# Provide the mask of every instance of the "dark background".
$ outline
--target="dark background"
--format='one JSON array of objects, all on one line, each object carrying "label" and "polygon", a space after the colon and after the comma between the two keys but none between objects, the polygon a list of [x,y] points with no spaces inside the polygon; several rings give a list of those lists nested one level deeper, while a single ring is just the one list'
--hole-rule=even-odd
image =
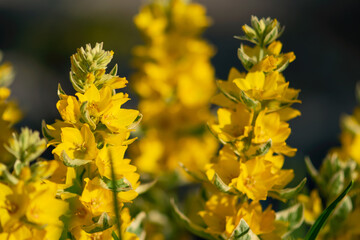
[{"label": "dark background", "polygon": [[[280,40],[284,43],[283,51],[294,51],[297,57],[296,61],[291,64],[285,72],[285,76],[292,87],[301,89],[300,99],[304,102],[295,106],[302,111],[302,116],[291,121],[292,133],[288,144],[299,149],[297,156],[287,161],[287,167],[294,168],[298,179],[302,179],[305,175],[303,157],[309,155],[317,167],[330,148],[339,145],[339,117],[344,113],[351,113],[356,104],[355,95],[355,85],[360,75],[360,49],[358,37],[360,32],[358,16],[360,4],[359,0],[273,0],[201,0],[208,10],[208,15],[213,19],[213,25],[206,31],[205,36],[217,49],[217,53],[212,60],[218,78],[225,79],[231,66],[242,68],[235,53],[240,42],[232,37],[239,34],[244,23],[249,23],[251,14],[260,17],[275,17],[287,28]],[[71,93],[72,89],[69,81],[70,57],[78,47],[83,46],[87,43],[104,42],[105,49],[115,51],[115,57],[112,64],[118,63],[120,76],[129,76],[133,71],[130,66],[131,48],[142,42],[132,21],[143,1],[135,0],[32,0],[0,0],[0,49],[3,50],[5,59],[12,62],[16,71],[16,78],[12,86],[12,98],[17,99],[21,107],[25,112],[25,118],[18,126],[28,126],[39,131],[42,118],[51,123],[59,116],[55,106],[57,99],[57,84],[61,83],[65,91]],[[136,98],[132,107],[136,108]]]}]

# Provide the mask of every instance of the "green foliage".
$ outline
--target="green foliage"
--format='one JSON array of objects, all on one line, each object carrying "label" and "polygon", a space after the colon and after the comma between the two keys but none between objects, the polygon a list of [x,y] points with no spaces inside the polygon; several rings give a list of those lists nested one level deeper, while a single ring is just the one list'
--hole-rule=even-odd
[{"label": "green foliage", "polygon": [[323,226],[326,222],[326,221],[339,203],[346,195],[350,190],[353,184],[353,181],[351,181],[344,191],[326,208],[315,222],[307,234],[305,238],[305,240],[315,240],[319,232]]}]

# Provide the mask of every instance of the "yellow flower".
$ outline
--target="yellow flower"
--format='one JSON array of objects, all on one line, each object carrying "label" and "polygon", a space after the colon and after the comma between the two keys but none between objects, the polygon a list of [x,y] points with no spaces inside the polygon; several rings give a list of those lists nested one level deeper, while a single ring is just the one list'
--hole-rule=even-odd
[{"label": "yellow flower", "polygon": [[[60,237],[62,231],[63,225],[59,218],[59,217],[65,213],[68,208],[68,204],[61,200],[55,198],[56,192],[56,185],[49,182],[36,182],[24,184],[21,180],[17,185],[12,188],[3,184],[0,184],[1,192],[0,198],[1,210],[0,221],[3,233],[5,233],[0,237],[6,236],[10,239],[56,239]],[[36,236],[40,238],[35,238]]]},{"label": "yellow flower", "polygon": [[254,71],[248,73],[245,77],[241,78],[237,78],[233,81],[239,89],[243,91],[251,98],[261,101],[274,101],[269,103],[267,102],[265,106],[269,108],[269,111],[281,109],[281,105],[294,103],[295,102],[301,102],[297,99],[299,91],[288,87],[290,82],[286,82],[282,74],[276,71],[266,74],[261,71]]},{"label": "yellow flower", "polygon": [[[256,201],[252,201],[251,203],[246,202],[242,204],[237,214],[235,223],[239,221],[242,218],[246,221],[250,228],[252,232],[258,235],[269,233],[275,230],[274,221],[275,223],[275,214],[274,210],[271,209],[271,206],[268,206],[265,211],[263,211],[260,203]],[[237,225],[232,225],[235,226]]]},{"label": "yellow flower", "polygon": [[[80,226],[75,227],[72,231],[72,233],[74,236],[76,240],[94,240],[92,239],[100,240],[104,240],[113,239],[112,234],[114,231],[118,237],[119,236],[116,225],[114,225],[114,226],[103,231],[94,233],[88,233],[83,230],[82,230]],[[121,231],[121,239],[126,240],[138,240],[139,238],[135,233],[127,232],[127,229],[130,225],[132,221],[128,208],[123,208],[120,213]]]},{"label": "yellow flower", "polygon": [[240,172],[240,163],[238,158],[229,147],[225,147],[219,152],[218,162],[206,165],[206,170],[207,168],[206,175],[211,182],[216,172],[225,184],[230,185],[236,184],[236,180],[239,176]]},{"label": "yellow flower", "polygon": [[264,159],[260,158],[256,158],[247,161],[244,163],[240,163],[240,174],[236,182],[236,188],[240,191],[244,193],[251,199],[255,201],[262,200],[266,200],[268,191],[274,186],[277,177],[271,170],[272,164]]},{"label": "yellow flower", "polygon": [[272,148],[271,146],[272,151],[276,153],[280,153],[289,156],[294,156],[297,150],[288,146],[287,146],[285,142],[291,132],[291,130],[288,123],[282,122],[278,113],[272,113],[266,114],[266,110],[260,112],[256,120],[254,130],[254,136],[253,143],[257,144],[266,143],[270,138],[272,141]]},{"label": "yellow flower", "polygon": [[209,200],[206,203],[204,211],[200,211],[199,214],[203,219],[207,227],[207,232],[214,234],[225,234],[225,236],[230,237],[236,226],[237,226],[241,219],[244,219],[249,226],[251,231],[257,235],[273,232],[274,229],[275,213],[270,206],[263,212],[260,203],[255,201],[250,203],[246,202],[241,204],[238,203],[238,197],[219,193],[211,196]]},{"label": "yellow flower", "polygon": [[125,152],[128,146],[115,146],[111,147],[111,146],[107,147],[105,146],[100,150],[98,155],[96,159],[96,165],[101,176],[104,176],[111,180],[112,178],[110,160],[111,155],[116,179],[120,179],[124,177],[128,181],[129,181],[134,191],[139,184],[138,180],[140,175],[134,172],[138,169],[136,167],[130,164],[131,159],[124,159]]},{"label": "yellow flower", "polygon": [[314,190],[311,191],[310,196],[307,196],[301,193],[298,197],[299,202],[303,203],[305,208],[304,213],[305,221],[309,224],[313,224],[318,217],[319,217],[322,212],[323,208],[322,206],[322,202],[318,192],[315,188]]},{"label": "yellow flower", "polygon": [[239,141],[248,136],[249,132],[251,129],[250,125],[253,117],[253,113],[248,111],[243,104],[238,104],[235,109],[219,108],[217,112],[218,118],[218,124],[214,124],[210,125],[213,132],[216,133],[219,139],[224,142],[230,142],[235,140]]},{"label": "yellow flower", "polygon": [[104,87],[99,90],[97,88],[94,84],[91,84],[89,88],[86,90],[84,94],[79,93],[75,93],[81,103],[87,102],[87,107],[90,113],[90,115],[96,118],[100,117],[111,105],[112,90],[108,87]]},{"label": "yellow flower", "polygon": [[116,133],[126,130],[128,130],[128,128],[135,120],[139,115],[139,111],[131,109],[124,109],[120,108],[117,106],[112,106],[111,108],[106,111],[102,117],[101,122],[106,125],[109,130]]},{"label": "yellow flower", "polygon": [[264,57],[259,61],[260,52],[260,48],[257,44],[255,47],[246,46],[248,45],[243,46],[245,54],[247,54],[250,58],[259,60],[258,61],[258,63],[253,66],[251,70],[252,71],[261,71],[268,72],[276,70],[279,67],[284,65],[284,64],[293,62],[296,58],[293,52],[291,52],[283,54],[281,52],[282,47],[282,43],[279,41],[274,41],[265,49],[264,53]]},{"label": "yellow flower", "polygon": [[78,123],[80,119],[80,106],[76,98],[72,96],[62,95],[60,95],[61,99],[57,102],[56,106],[63,120],[66,122],[74,124]]},{"label": "yellow flower", "polygon": [[81,131],[76,128],[69,127],[65,127],[61,128],[61,142],[52,152],[58,156],[62,156],[61,155],[63,151],[72,159],[94,160],[96,158],[98,150],[96,144],[94,136],[87,124],[85,124],[81,127]]},{"label": "yellow flower", "polygon": [[209,233],[218,234],[226,233],[228,236],[232,233],[226,232],[226,228],[227,222],[228,217],[232,217],[236,216],[237,210],[237,204],[238,198],[235,196],[231,196],[226,194],[222,194],[218,193],[211,196],[210,199],[206,203],[204,211],[200,211],[199,214],[207,225],[207,230]]},{"label": "yellow flower", "polygon": [[[111,190],[106,189],[101,186],[100,179],[97,177],[91,180],[88,178],[84,178],[85,185],[84,189],[80,198],[80,200],[85,207],[91,212],[93,216],[100,216],[104,212],[108,213],[110,216],[114,216],[114,211],[113,194]],[[119,201],[119,205],[120,207],[124,204]]]}]

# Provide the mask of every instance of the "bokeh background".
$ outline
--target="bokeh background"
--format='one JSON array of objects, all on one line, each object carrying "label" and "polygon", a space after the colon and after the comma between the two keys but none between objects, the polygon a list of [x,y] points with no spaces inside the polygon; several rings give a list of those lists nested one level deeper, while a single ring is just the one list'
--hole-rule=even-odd
[{"label": "bokeh background", "polygon": [[[208,15],[213,19],[213,25],[205,32],[205,36],[218,50],[212,61],[216,69],[216,76],[221,79],[226,79],[229,69],[233,66],[242,68],[235,54],[240,42],[232,37],[241,33],[241,25],[249,23],[251,14],[261,17],[275,17],[287,28],[281,39],[284,44],[284,51],[294,51],[297,57],[296,61],[290,65],[284,74],[292,87],[301,89],[300,99],[304,102],[296,107],[302,111],[302,116],[291,121],[292,134],[288,142],[291,146],[299,148],[297,156],[287,161],[287,167],[295,169],[297,178],[302,179],[305,175],[303,157],[309,155],[317,167],[329,149],[339,144],[339,118],[344,113],[350,113],[356,104],[355,93],[355,83],[360,80],[360,67],[359,20],[360,0],[247,0],[197,0],[208,8]],[[18,127],[25,125],[40,131],[41,119],[52,122],[59,117],[55,106],[57,99],[57,84],[60,82],[65,91],[71,93],[72,89],[69,81],[70,57],[78,47],[83,46],[87,43],[104,42],[105,49],[114,50],[115,54],[113,64],[118,63],[120,76],[130,76],[133,70],[131,66],[131,48],[142,42],[133,22],[133,18],[144,1],[133,0],[0,0],[0,49],[4,52],[5,60],[12,62],[16,71],[16,78],[12,86],[12,97],[18,100],[20,106],[25,112],[25,117]],[[136,107],[136,97],[132,107]]]}]

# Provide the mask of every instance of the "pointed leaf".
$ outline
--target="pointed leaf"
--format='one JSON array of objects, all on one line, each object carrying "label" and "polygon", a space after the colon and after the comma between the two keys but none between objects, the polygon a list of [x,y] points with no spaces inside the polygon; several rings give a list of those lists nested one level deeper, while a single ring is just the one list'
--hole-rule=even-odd
[{"label": "pointed leaf", "polygon": [[255,109],[259,108],[260,104],[260,102],[247,96],[245,92],[241,90],[240,91],[240,98],[241,102],[245,104],[249,109]]},{"label": "pointed leaf", "polygon": [[260,145],[258,147],[256,150],[255,154],[253,154],[250,158],[256,157],[258,156],[262,156],[266,154],[270,149],[272,145],[272,139],[269,139],[267,142]]},{"label": "pointed leaf", "polygon": [[107,213],[105,212],[103,212],[97,222],[88,226],[83,226],[82,229],[88,233],[92,233],[101,232],[113,226],[113,223],[111,219]]},{"label": "pointed leaf", "polygon": [[305,240],[315,240],[318,234],[321,229],[332,212],[336,207],[339,203],[346,195],[350,190],[353,185],[354,182],[352,180],[347,187],[338,197],[338,198],[333,201],[322,213],[315,222],[307,234],[305,238]]},{"label": "pointed leaf", "polygon": [[281,221],[283,221],[289,224],[287,228],[287,232],[280,237],[285,238],[287,237],[295,230],[299,228],[302,224],[304,220],[304,209],[303,204],[299,203],[298,203],[289,208],[276,213],[276,220]]},{"label": "pointed leaf", "polygon": [[126,231],[129,232],[136,234],[139,238],[139,240],[144,240],[145,238],[145,232],[144,228],[143,223],[146,217],[146,216],[145,212],[140,212],[135,218],[127,229]]},{"label": "pointed leaf", "polygon": [[244,219],[241,219],[239,223],[234,230],[231,235],[229,239],[230,240],[257,240],[259,239],[251,230],[249,226]]},{"label": "pointed leaf", "polygon": [[139,194],[142,194],[146,192],[151,188],[157,183],[157,179],[154,179],[153,181],[146,183],[139,184],[141,185],[137,187],[135,191]]},{"label": "pointed leaf", "polygon": [[246,54],[243,48],[243,46],[241,43],[240,48],[238,48],[238,57],[242,64],[246,70],[250,70],[256,63],[255,61]]},{"label": "pointed leaf", "polygon": [[172,198],[170,201],[172,208],[174,214],[176,218],[183,226],[191,232],[200,237],[210,240],[219,240],[218,238],[214,236],[207,232],[206,231],[204,228],[197,225],[191,222],[191,220],[189,219],[180,211],[175,203],[174,199]]},{"label": "pointed leaf", "polygon": [[292,199],[298,194],[299,194],[305,185],[307,180],[305,177],[298,185],[292,188],[278,189],[271,189],[273,190],[269,191],[269,195],[270,197],[278,199],[285,202],[288,200]]},{"label": "pointed leaf", "polygon": [[92,130],[96,129],[96,124],[91,118],[90,114],[88,110],[88,106],[87,108],[88,102],[86,101],[82,103],[80,109],[81,114],[82,118],[86,124],[87,123],[88,123]]},{"label": "pointed leaf", "polygon": [[313,165],[309,157],[307,155],[305,158],[306,169],[307,167],[308,172],[314,181],[318,184],[322,183],[321,182],[319,174],[315,167]]},{"label": "pointed leaf", "polygon": [[61,158],[65,166],[70,167],[77,167],[85,165],[93,161],[91,160],[75,159],[71,159],[64,150],[63,152],[62,150],[61,157]]},{"label": "pointed leaf", "polygon": [[[124,177],[120,179],[116,179],[114,182],[113,180],[106,178],[108,177],[103,176],[101,179],[104,187],[107,189],[118,192],[122,192],[132,190],[133,188],[130,182]],[[115,183],[115,187],[114,185]]]}]

